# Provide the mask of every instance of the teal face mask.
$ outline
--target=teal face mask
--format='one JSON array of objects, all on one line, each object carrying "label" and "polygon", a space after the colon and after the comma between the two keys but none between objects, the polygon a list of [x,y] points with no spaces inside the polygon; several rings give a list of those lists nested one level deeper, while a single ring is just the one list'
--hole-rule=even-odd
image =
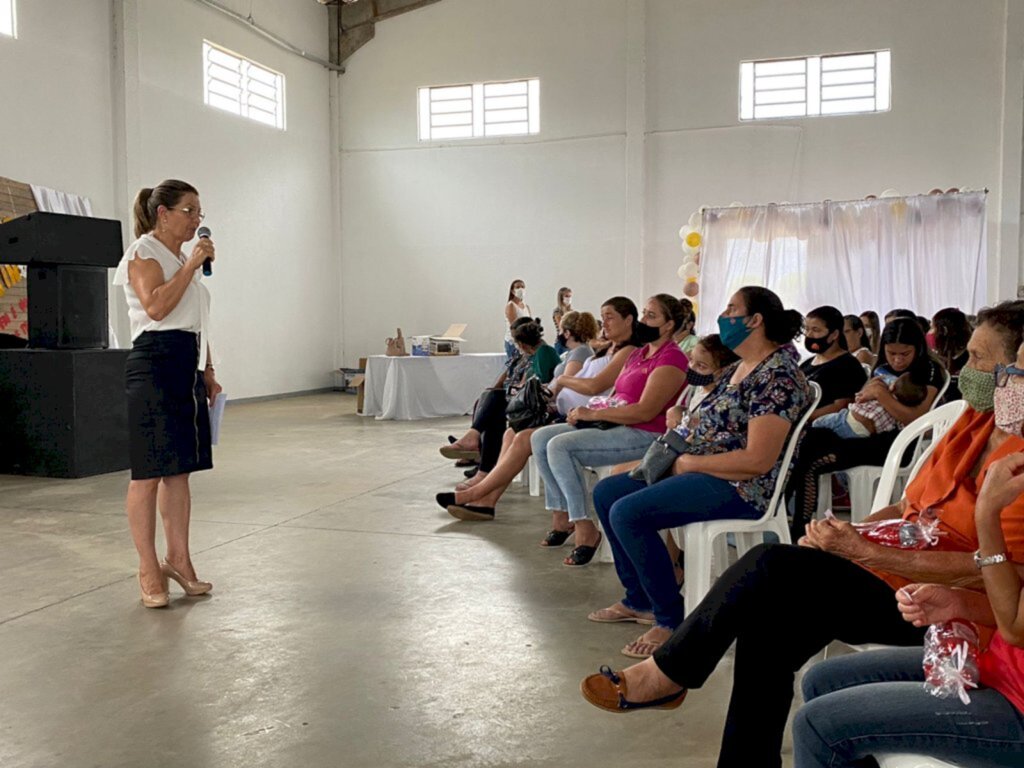
[{"label": "teal face mask", "polygon": [[734,351],[739,346],[751,335],[752,330],[747,327],[745,321],[748,316],[741,316],[725,317],[719,316],[718,323],[721,341],[730,349]]}]

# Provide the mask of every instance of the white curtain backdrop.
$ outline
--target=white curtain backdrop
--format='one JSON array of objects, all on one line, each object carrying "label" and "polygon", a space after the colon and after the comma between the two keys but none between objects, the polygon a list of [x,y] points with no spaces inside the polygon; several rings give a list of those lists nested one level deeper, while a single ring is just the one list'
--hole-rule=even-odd
[{"label": "white curtain backdrop", "polygon": [[944,307],[956,307],[972,315],[985,301],[986,229],[986,192],[971,192],[851,201],[706,209],[703,217],[698,330],[702,333],[716,332],[718,317],[737,288],[750,284],[766,286],[778,294],[786,307],[805,312],[821,305],[831,305],[850,315],[874,309],[881,317],[891,309],[904,307],[928,317]]}]

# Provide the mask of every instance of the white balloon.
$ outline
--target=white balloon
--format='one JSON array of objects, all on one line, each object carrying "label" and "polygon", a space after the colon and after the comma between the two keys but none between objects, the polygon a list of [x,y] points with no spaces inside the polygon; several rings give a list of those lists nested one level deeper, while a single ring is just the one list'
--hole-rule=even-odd
[{"label": "white balloon", "polygon": [[884,198],[901,197],[901,193],[897,190],[893,188],[888,188],[882,192],[879,197]]},{"label": "white balloon", "polygon": [[677,271],[677,275],[681,280],[685,280],[686,276],[684,271],[686,270],[688,265],[684,263],[679,267]]},{"label": "white balloon", "polygon": [[696,211],[691,214],[688,222],[689,226],[694,230],[699,230],[701,223],[702,215],[701,211]]},{"label": "white balloon", "polygon": [[681,240],[685,241],[688,236],[692,233],[696,231],[694,228],[688,225],[684,225],[679,231],[679,236]]},{"label": "white balloon", "polygon": [[696,265],[697,263],[696,253],[689,253],[684,255],[683,262],[682,262],[684,266],[691,263]]},{"label": "white balloon", "polygon": [[744,203],[737,201],[732,201],[734,202],[730,203],[729,207],[744,207]]},{"label": "white balloon", "polygon": [[680,276],[684,279],[696,278],[699,274],[699,269],[696,263],[686,263],[681,266],[679,272]]},{"label": "white balloon", "polygon": [[681,245],[681,249],[684,255],[684,259],[693,256],[697,253],[699,249],[691,246],[684,241]]}]

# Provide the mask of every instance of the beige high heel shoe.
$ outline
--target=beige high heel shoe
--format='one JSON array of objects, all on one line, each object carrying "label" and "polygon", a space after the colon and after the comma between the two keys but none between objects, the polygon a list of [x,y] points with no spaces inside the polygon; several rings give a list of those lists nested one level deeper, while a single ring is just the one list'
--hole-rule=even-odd
[{"label": "beige high heel shoe", "polygon": [[161,562],[161,570],[164,575],[177,582],[188,596],[199,596],[209,593],[212,589],[212,583],[198,580],[192,581],[187,580],[182,574],[165,560]]},{"label": "beige high heel shoe", "polygon": [[146,608],[159,608],[166,607],[169,602],[169,596],[165,577],[164,579],[164,591],[161,593],[146,593],[141,580],[141,572],[138,577],[141,594],[141,601]]}]

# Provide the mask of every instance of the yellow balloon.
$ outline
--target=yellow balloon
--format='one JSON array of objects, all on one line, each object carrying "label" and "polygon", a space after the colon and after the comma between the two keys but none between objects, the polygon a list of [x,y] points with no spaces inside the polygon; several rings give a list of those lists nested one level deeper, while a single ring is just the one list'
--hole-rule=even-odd
[{"label": "yellow balloon", "polygon": [[685,239],[686,244],[692,248],[696,249],[700,247],[702,243],[702,238],[700,232],[693,231],[688,234]]}]

